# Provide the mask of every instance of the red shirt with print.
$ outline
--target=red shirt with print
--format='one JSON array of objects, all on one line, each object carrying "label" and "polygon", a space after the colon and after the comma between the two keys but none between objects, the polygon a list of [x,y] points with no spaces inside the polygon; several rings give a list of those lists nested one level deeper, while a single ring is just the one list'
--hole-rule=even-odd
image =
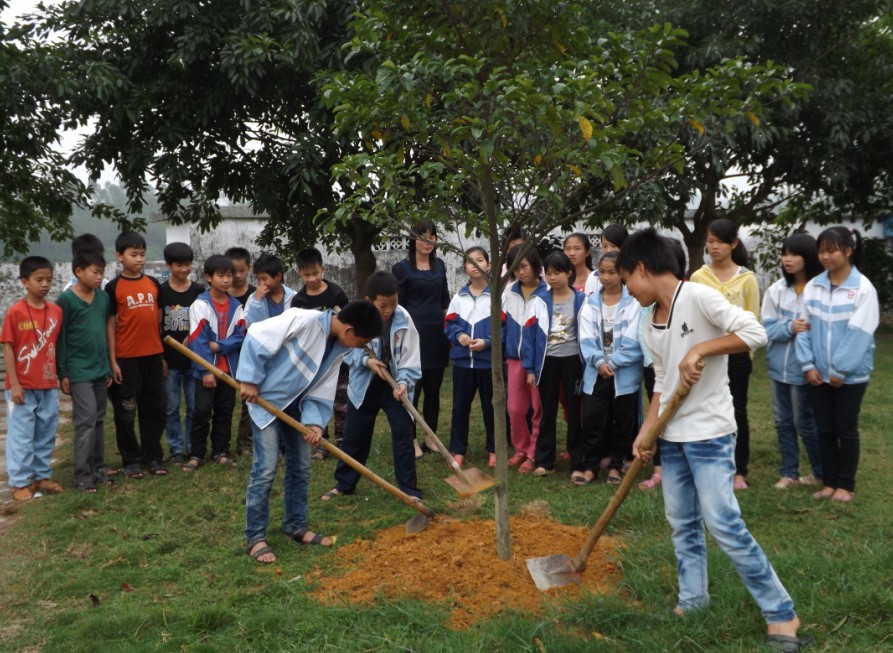
[{"label": "red shirt with print", "polygon": [[[44,308],[39,309],[31,306],[23,299],[11,306],[4,320],[0,334],[0,342],[11,344],[13,350],[15,363],[15,372],[22,388],[34,390],[51,389],[58,387],[58,381],[56,359],[56,346],[62,323],[62,311],[60,307],[46,300]],[[5,379],[5,389],[11,389],[8,373]]]}]

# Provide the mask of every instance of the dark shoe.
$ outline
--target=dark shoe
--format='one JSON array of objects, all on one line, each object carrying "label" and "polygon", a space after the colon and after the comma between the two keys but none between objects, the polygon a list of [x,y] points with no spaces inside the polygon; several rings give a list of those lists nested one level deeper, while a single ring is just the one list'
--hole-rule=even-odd
[{"label": "dark shoe", "polygon": [[162,476],[167,475],[168,471],[160,461],[152,461],[148,466],[149,473],[156,476]]},{"label": "dark shoe", "polygon": [[170,455],[166,462],[170,465],[182,465],[185,461],[185,457],[183,453],[175,453]]},{"label": "dark shoe", "polygon": [[135,480],[139,480],[145,477],[141,466],[137,463],[132,463],[124,466],[124,473],[127,478]]},{"label": "dark shoe", "polygon": [[778,634],[766,635],[766,645],[773,650],[780,651],[784,653],[795,653],[812,646],[815,642],[814,638],[806,637],[801,638]]}]

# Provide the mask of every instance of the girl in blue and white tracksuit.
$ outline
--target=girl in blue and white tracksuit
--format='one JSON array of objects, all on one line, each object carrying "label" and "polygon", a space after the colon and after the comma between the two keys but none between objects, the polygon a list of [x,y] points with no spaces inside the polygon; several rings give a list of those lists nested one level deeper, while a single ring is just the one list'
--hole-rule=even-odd
[{"label": "girl in blue and white tracksuit", "polygon": [[[784,241],[781,249],[782,277],[768,288],[763,299],[761,319],[768,336],[768,344],[766,350],[772,393],[772,405],[780,453],[780,480],[774,485],[778,489],[785,489],[802,481],[809,484],[820,482],[822,470],[818,438],[806,380],[796,354],[796,335],[809,329],[803,295],[807,282],[822,272],[822,266],[818,258],[815,238],[808,234],[794,234]],[[797,438],[798,432],[802,439],[813,473],[801,479],[799,472],[799,450]]]},{"label": "girl in blue and white tracksuit", "polygon": [[[516,281],[507,286],[502,296],[503,317],[505,328],[504,341],[504,355],[506,364],[507,408],[510,423],[511,441],[516,453],[508,461],[509,466],[517,466],[519,473],[531,473],[534,469],[535,446],[538,438],[542,412],[539,390],[536,385],[527,383],[527,374],[522,362],[522,332],[530,314],[530,304],[536,301],[549,302],[548,285],[541,279],[542,261],[534,248],[530,247],[524,253],[515,270]],[[518,245],[508,252],[507,265],[511,266],[521,250]],[[541,368],[541,361],[534,371],[538,375]],[[528,412],[532,416],[528,425]]]},{"label": "girl in blue and white tracksuit", "polygon": [[823,489],[812,496],[844,502],[853,499],[859,455],[858,418],[872,368],[875,345],[874,334],[879,322],[879,309],[876,289],[856,268],[861,248],[861,239],[858,232],[839,226],[824,230],[817,239],[819,258],[826,271],[807,283],[803,293],[809,329],[797,335],[796,351],[803,372],[809,384],[816,424],[818,428],[823,476]]},{"label": "girl in blue and white tracksuit", "polygon": [[[579,314],[580,346],[584,364],[582,391],[583,431],[582,439],[582,460],[573,465],[572,481],[579,485],[587,484],[596,478],[599,468],[599,453],[605,440],[611,458],[607,482],[615,485],[621,482],[624,463],[632,457],[632,445],[638,430],[639,400],[643,369],[643,355],[638,336],[641,307],[622,284],[616,265],[617,252],[602,255],[599,265],[600,290],[588,298]],[[576,453],[571,451],[573,463]]]},{"label": "girl in blue and white tracksuit", "polygon": [[490,289],[484,274],[489,272],[489,256],[482,247],[472,247],[465,251],[466,262],[464,268],[470,282],[451,299],[444,322],[444,332],[451,346],[450,357],[453,363],[453,402],[449,450],[461,465],[464,461],[468,446],[470,411],[475,394],[479,394],[486,434],[486,449],[489,454],[488,466],[495,467],[492,369],[491,358]]},{"label": "girl in blue and white tracksuit", "polygon": [[556,453],[556,424],[560,389],[563,385],[567,404],[567,450],[573,452],[579,447],[581,422],[579,388],[582,377],[582,362],[579,349],[577,318],[586,296],[572,287],[574,270],[568,256],[562,252],[555,252],[547,257],[544,264],[549,291],[545,298],[533,297],[522,337],[522,361],[530,384],[536,384],[539,389],[543,410],[539,435],[536,443],[533,475],[543,476],[554,472]]}]

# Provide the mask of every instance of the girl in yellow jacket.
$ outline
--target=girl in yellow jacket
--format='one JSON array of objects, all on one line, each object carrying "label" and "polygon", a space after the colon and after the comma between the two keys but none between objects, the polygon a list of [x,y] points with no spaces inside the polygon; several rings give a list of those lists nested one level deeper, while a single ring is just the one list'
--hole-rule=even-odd
[{"label": "girl in yellow jacket", "polygon": [[[706,250],[711,260],[692,274],[691,281],[704,284],[720,291],[729,302],[750,312],[758,319],[760,314],[760,301],[758,284],[754,273],[746,267],[748,259],[747,250],[738,236],[738,230],[734,223],[726,219],[717,219],[709,224],[706,242]],[[750,432],[747,411],[747,401],[749,378],[752,371],[752,358],[749,351],[728,356],[728,369],[729,385],[733,400],[737,432],[735,456],[736,470],[734,485],[736,490],[748,489],[747,477],[748,473]]]}]

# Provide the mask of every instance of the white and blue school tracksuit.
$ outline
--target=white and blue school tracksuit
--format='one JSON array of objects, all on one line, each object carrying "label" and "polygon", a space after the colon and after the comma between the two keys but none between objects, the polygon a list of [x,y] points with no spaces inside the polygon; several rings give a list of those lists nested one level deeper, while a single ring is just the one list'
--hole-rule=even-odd
[{"label": "white and blue school tracksuit", "polygon": [[[639,399],[643,370],[643,354],[639,339],[641,307],[623,285],[620,299],[615,309],[611,338],[612,353],[607,357],[604,330],[604,305],[602,291],[589,296],[578,317],[580,348],[584,363],[582,387],[582,412],[581,463],[577,468],[599,473],[599,452],[606,449],[611,455],[611,469],[621,471],[626,458],[632,454],[632,445],[638,430]],[[607,379],[600,376],[599,368],[606,363],[615,375]]]},{"label": "white and blue school tracksuit", "polygon": [[[394,398],[391,386],[372,371],[367,365],[370,356],[363,349],[355,348],[344,359],[349,366],[348,404],[341,449],[362,464],[368,461],[376,418],[380,410],[384,411],[390,427],[395,478],[400,489],[411,496],[422,498],[422,492],[418,489],[413,441],[414,434],[412,417],[403,404]],[[422,374],[420,359],[419,335],[408,312],[399,305],[391,320],[389,333],[390,357],[388,364],[390,374],[398,384],[406,384],[408,398],[412,398],[414,388]],[[353,493],[361,475],[340,460],[335,469],[336,490],[344,494]],[[368,344],[379,361],[382,356],[382,342],[379,336]]]},{"label": "white and blue school tracksuit", "polygon": [[[832,288],[827,271],[808,282],[802,294],[810,329],[797,335],[796,350],[802,373],[817,369],[825,383],[809,387],[819,436],[824,486],[854,491],[859,452],[858,420],[862,401],[873,366],[875,343],[874,334],[879,322],[879,310],[876,289],[854,266],[849,276],[839,287]],[[843,380],[843,386],[836,388],[828,385],[831,376]]]},{"label": "white and blue school tracksuit", "polygon": [[[494,421],[492,401],[493,395],[491,355],[490,287],[485,288],[478,297],[473,297],[467,284],[452,298],[444,322],[444,332],[451,345],[450,356],[453,363],[453,397],[452,420],[449,449],[452,454],[465,456],[467,451],[470,425],[470,411],[475,394],[479,394],[486,435],[486,452],[494,453]],[[467,347],[459,344],[459,339],[464,334],[473,339],[483,339],[487,346],[481,351],[472,351]]]},{"label": "white and blue school tracksuit", "polygon": [[[331,418],[340,362],[349,350],[330,337],[332,311],[296,309],[287,309],[283,314],[251,325],[244,340],[237,372],[237,380],[257,385],[261,397],[305,425],[323,428]],[[274,480],[281,446],[285,452],[284,497],[285,511],[282,527],[283,531],[290,534],[307,526],[307,491],[309,479],[311,450],[301,434],[255,403],[249,403],[254,439],[254,452],[246,499],[246,538],[250,544],[265,537],[269,514],[269,496]]]},{"label": "white and blue school tracksuit", "polygon": [[807,316],[802,294],[798,295],[795,287],[782,278],[770,286],[764,295],[760,318],[768,336],[766,352],[772,393],[772,406],[780,453],[780,475],[786,478],[799,479],[799,451],[797,433],[802,438],[814,476],[822,479],[822,469],[819,442],[810,399],[808,385],[796,354],[796,335],[792,330],[793,321]]}]

